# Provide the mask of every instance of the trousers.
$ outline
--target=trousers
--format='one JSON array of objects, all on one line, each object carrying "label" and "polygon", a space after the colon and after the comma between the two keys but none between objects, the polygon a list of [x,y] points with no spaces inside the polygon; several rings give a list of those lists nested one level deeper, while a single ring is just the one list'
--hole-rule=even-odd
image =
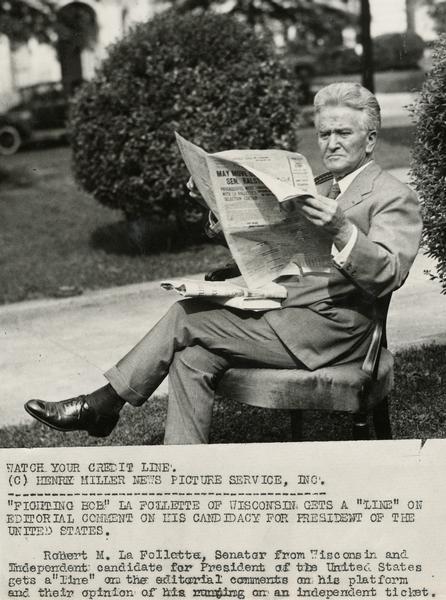
[{"label": "trousers", "polygon": [[169,398],[164,440],[164,444],[191,444],[208,443],[216,386],[226,370],[232,365],[266,366],[276,368],[294,368],[303,366],[280,340],[264,317],[265,313],[233,309],[198,299],[185,299],[175,303],[152,329],[113,367],[104,375],[118,394],[126,401],[135,406],[143,404],[168,374],[169,380]]}]

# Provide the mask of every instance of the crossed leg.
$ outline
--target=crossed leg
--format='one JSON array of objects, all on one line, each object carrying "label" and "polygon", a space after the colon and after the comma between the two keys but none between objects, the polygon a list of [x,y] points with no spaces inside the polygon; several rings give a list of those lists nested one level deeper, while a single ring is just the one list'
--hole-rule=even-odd
[{"label": "crossed leg", "polygon": [[165,437],[165,444],[186,444],[207,443],[209,432],[216,385],[223,374],[233,363],[247,363],[253,366],[265,366],[281,368],[294,368],[301,365],[280,340],[264,318],[264,313],[249,312],[226,308],[207,301],[191,299],[175,303],[166,314],[142,340],[105,375],[112,386],[123,399],[136,406],[141,405],[153,392],[165,377],[169,374],[169,401]]}]

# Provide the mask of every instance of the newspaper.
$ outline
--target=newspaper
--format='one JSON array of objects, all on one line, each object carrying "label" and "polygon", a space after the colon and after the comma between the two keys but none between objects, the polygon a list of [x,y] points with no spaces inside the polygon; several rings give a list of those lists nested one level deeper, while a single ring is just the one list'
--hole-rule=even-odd
[{"label": "newspaper", "polygon": [[[197,188],[210,209],[220,221],[229,249],[240,270],[244,284],[251,295],[264,297],[271,283],[282,275],[292,272],[297,274],[315,270],[326,272],[330,267],[331,239],[297,213],[287,213],[280,207],[283,202],[302,196],[316,196],[313,173],[304,155],[282,150],[233,150],[210,154],[176,133],[177,142],[184,160]],[[224,296],[226,288],[231,297],[232,283],[223,282],[218,286],[219,296]],[[275,302],[278,308],[281,302]]]},{"label": "newspaper", "polygon": [[281,300],[287,297],[286,288],[273,282],[255,290],[247,288],[242,277],[238,277],[224,282],[216,282],[191,279],[172,280],[161,283],[161,287],[167,290],[173,290],[185,297],[203,297],[210,298],[227,306],[256,310],[274,309],[280,307]]}]

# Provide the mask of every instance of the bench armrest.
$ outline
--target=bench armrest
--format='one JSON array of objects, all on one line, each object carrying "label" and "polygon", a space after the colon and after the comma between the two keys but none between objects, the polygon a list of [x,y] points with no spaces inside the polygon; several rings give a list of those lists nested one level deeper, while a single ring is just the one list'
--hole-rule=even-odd
[{"label": "bench armrest", "polygon": [[376,377],[378,372],[380,354],[381,352],[381,346],[383,330],[383,325],[382,321],[376,321],[369,348],[361,368],[370,377]]}]

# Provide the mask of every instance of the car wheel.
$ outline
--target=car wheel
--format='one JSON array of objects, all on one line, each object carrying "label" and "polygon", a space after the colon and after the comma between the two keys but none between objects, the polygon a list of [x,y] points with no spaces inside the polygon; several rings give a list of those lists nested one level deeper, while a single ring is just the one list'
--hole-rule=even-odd
[{"label": "car wheel", "polygon": [[15,153],[19,148],[21,144],[22,140],[20,133],[17,128],[11,125],[0,125],[0,155],[11,155]]}]

